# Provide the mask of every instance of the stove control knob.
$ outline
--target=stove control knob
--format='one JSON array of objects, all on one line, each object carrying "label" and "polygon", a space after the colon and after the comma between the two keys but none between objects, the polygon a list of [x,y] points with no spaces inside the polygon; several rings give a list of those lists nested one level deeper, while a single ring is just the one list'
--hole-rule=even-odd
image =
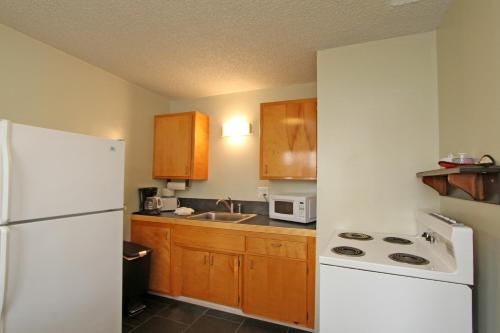
[{"label": "stove control knob", "polygon": [[429,243],[434,243],[436,239],[435,238],[433,234],[428,232],[424,232],[422,235],[423,238],[425,238],[425,240],[431,242]]},{"label": "stove control knob", "polygon": [[435,235],[434,233],[430,233],[428,238],[425,239],[431,243],[431,244],[435,243],[436,240]]}]

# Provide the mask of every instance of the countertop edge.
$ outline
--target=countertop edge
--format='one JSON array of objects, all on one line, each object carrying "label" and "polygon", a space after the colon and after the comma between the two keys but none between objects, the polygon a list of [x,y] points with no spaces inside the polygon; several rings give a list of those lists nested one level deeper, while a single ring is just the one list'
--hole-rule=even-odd
[{"label": "countertop edge", "polygon": [[185,218],[180,217],[180,218],[160,216],[144,215],[134,214],[136,215],[131,215],[131,221],[139,221],[174,224],[192,226],[206,227],[220,229],[237,230],[241,231],[258,232],[270,233],[287,235],[311,237],[316,237],[316,230],[308,229],[292,228],[269,226],[246,224],[219,222],[208,222],[193,220],[188,220]]}]

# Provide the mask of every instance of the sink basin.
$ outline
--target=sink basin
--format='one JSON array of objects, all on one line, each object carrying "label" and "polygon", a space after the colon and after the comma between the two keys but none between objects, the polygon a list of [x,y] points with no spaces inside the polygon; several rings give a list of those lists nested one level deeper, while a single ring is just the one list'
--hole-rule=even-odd
[{"label": "sink basin", "polygon": [[221,222],[238,223],[256,216],[256,214],[242,214],[238,213],[218,212],[207,212],[204,213],[188,217],[188,219],[198,220],[203,221],[214,221]]}]

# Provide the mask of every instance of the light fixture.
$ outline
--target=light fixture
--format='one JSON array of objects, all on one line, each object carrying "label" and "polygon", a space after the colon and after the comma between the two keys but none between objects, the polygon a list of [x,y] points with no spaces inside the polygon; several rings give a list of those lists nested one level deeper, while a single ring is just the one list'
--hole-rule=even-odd
[{"label": "light fixture", "polygon": [[248,122],[243,120],[237,119],[239,120],[232,120],[227,122],[223,124],[222,129],[222,136],[225,137],[230,137],[247,136],[251,134],[251,124]]}]

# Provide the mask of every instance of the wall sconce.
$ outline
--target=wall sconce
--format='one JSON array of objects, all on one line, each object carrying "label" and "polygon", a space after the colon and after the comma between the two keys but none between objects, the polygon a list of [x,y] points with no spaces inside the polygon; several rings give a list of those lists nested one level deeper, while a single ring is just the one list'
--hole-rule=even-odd
[{"label": "wall sconce", "polygon": [[247,136],[251,134],[251,129],[252,131],[251,125],[249,122],[241,120],[233,120],[223,124],[222,129],[222,137],[230,137]]}]

